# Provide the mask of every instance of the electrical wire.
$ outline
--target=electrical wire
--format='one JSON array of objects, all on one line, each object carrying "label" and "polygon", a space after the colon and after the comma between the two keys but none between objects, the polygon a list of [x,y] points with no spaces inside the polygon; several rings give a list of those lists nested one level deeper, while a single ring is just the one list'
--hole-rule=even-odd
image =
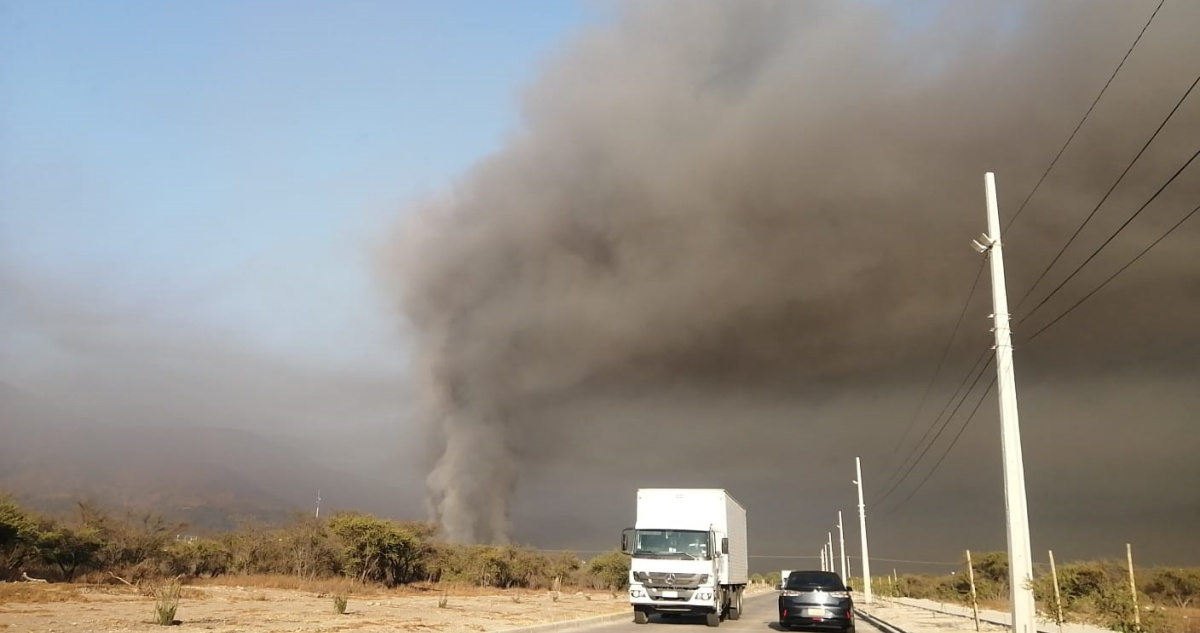
[{"label": "electrical wire", "polygon": [[981,405],[997,382],[997,377],[994,375],[970,414],[932,468],[903,501],[887,512],[884,516],[889,516],[902,507],[917,494],[941,465],[975,417]]},{"label": "electrical wire", "polygon": [[[987,260],[982,258],[974,281],[960,311],[954,328],[941,353],[939,360],[919,402],[910,419],[907,427],[899,442],[894,447],[890,456],[894,457],[899,450],[905,443],[914,426],[917,419],[925,404],[942,369],[963,322],[965,315],[977,289]],[[890,460],[886,469],[891,467]]]},{"label": "electrical wire", "polygon": [[1017,307],[1014,312],[1019,311],[1020,308],[1083,230],[1093,218],[1104,203],[1156,138],[1194,89],[1200,81],[1200,75],[1195,80],[1156,129],[1132,160],[1125,168],[1117,179],[1085,219],[1029,288],[1018,302]]},{"label": "electrical wire", "polygon": [[[1044,305],[1093,259],[1157,198],[1160,194],[1200,156],[1200,150],[1197,150],[1168,180],[1094,251],[1069,275],[1026,315],[1020,319],[1019,323],[1023,323],[1039,309]],[[1196,79],[1200,83],[1200,76]]]},{"label": "electrical wire", "polygon": [[1115,272],[1090,292],[1084,296],[1053,320],[1030,336],[1026,341],[1031,341],[1057,323],[1080,305],[1086,301],[1141,258],[1183,224],[1200,210],[1200,204],[1182,218],[1165,233],[1145,248],[1135,257]]},{"label": "electrical wire", "polygon": [[1008,221],[1004,229],[1006,232],[1015,222],[1056,164],[1090,115],[1140,41],[1166,0],[1161,0],[1157,6],[1107,81],[1055,157],[1020,206],[1017,211]]},{"label": "electrical wire", "polygon": [[904,470],[936,426],[938,422],[946,412],[970,379],[971,375],[978,369],[980,363],[985,361],[990,351],[985,349],[976,360],[961,381],[920,439],[910,452],[904,461],[888,478],[884,486],[887,490],[873,503],[878,504],[888,497],[891,493],[903,480],[906,475],[916,465],[915,461],[907,471]]},{"label": "electrical wire", "polygon": [[[950,414],[945,420],[929,442],[900,478],[878,499],[872,504],[878,507],[898,488],[901,483],[910,476],[913,471],[941,436],[952,419],[981,378],[985,370],[990,363],[985,362],[988,358],[991,349],[987,349],[980,357],[951,397],[943,409],[943,413],[954,400],[958,393],[974,373],[975,377]],[[930,427],[930,432],[936,425],[943,414],[939,414]]]}]

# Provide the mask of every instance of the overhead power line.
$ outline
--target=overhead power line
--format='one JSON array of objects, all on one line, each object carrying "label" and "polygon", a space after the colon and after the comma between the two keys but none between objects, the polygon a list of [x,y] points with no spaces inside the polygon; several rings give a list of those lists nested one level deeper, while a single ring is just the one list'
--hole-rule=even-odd
[{"label": "overhead power line", "polygon": [[[971,384],[958,400],[958,403],[917,457],[898,479],[894,482],[882,496],[873,503],[876,507],[880,506],[909,476],[937,441],[982,376],[989,363],[987,362],[990,350],[985,350],[972,368],[966,375],[943,409],[943,414],[974,373],[975,377]],[[929,431],[933,429],[941,418],[941,413],[930,426]]]},{"label": "overhead power line", "polygon": [[894,457],[902,445],[906,443],[908,437],[912,430],[919,415],[923,408],[942,369],[963,322],[965,315],[977,289],[987,260],[981,260],[980,266],[958,316],[956,323],[942,351],[939,359],[920,400],[910,419],[907,427],[899,442],[893,447],[892,456]]},{"label": "overhead power line", "polygon": [[[1200,150],[1196,151],[1169,179],[1119,227],[1074,270],[1023,318],[1018,323],[1023,323],[1045,304],[1086,266],[1134,220],[1171,184],[1200,156]],[[1200,76],[1196,79],[1200,83]]]},{"label": "overhead power line", "polygon": [[1019,301],[1014,312],[1019,311],[1021,307],[1082,231],[1093,218],[1104,203],[1157,137],[1162,130],[1175,114],[1200,81],[1200,75],[1195,80],[1159,125],[1154,132],[1122,172],[1113,184],[1055,256],[1025,293]]},{"label": "overhead power line", "polygon": [[1086,301],[1136,262],[1193,216],[1200,210],[1200,204],[1182,218],[1165,233],[1145,248],[1136,256],[1095,288],[1054,319],[1033,334],[1026,340],[1031,341],[1057,323],[1080,305]]},{"label": "overhead power line", "polygon": [[915,496],[938,469],[957,443],[978,412],[980,407],[985,399],[997,382],[997,377],[993,376],[987,387],[982,394],[970,414],[932,468],[910,493],[906,498],[883,515],[888,517],[902,507]]},{"label": "overhead power line", "polygon": [[1017,211],[1009,220],[1004,228],[1005,232],[1012,226],[1040,187],[1050,172],[1054,167],[1086,121],[1142,38],[1151,23],[1165,2],[1165,0],[1161,0],[1107,81],[1059,151],[1020,206]]}]

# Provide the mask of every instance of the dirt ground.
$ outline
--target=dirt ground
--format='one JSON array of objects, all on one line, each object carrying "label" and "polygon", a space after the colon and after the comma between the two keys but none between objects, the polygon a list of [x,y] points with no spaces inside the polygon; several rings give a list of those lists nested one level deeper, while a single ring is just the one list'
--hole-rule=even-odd
[{"label": "dirt ground", "polygon": [[376,633],[402,631],[437,632],[485,632],[629,611],[626,594],[561,592],[556,602],[549,591],[490,592],[447,590],[445,607],[438,607],[443,593],[436,591],[412,594],[349,595],[345,614],[335,613],[332,595],[300,590],[214,585],[184,586],[172,628],[154,624],[155,599],[131,588],[114,586],[17,583],[0,583],[0,633],[102,632],[147,633],[168,630],[230,633],[337,632]]}]

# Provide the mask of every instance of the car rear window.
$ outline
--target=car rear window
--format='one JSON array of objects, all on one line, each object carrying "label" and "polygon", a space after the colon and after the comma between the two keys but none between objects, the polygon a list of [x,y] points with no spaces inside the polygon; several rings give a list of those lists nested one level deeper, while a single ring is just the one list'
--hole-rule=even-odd
[{"label": "car rear window", "polygon": [[844,591],[845,588],[841,579],[837,574],[829,572],[811,571],[798,571],[789,574],[785,588],[793,590],[818,588],[833,591]]}]

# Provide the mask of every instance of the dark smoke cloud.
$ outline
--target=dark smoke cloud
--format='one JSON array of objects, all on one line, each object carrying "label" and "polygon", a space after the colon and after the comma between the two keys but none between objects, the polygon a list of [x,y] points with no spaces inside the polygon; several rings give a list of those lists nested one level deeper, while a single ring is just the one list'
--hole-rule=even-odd
[{"label": "dark smoke cloud", "polygon": [[[771,469],[740,477],[703,446],[718,438],[737,457],[770,454],[778,438],[750,439],[784,429],[832,429],[830,445],[850,440],[885,459],[902,430],[873,423],[881,411],[911,410],[980,264],[966,241],[984,229],[983,173],[997,172],[1002,215],[1011,217],[1148,17],[1152,6],[1120,2],[904,3],[899,10],[863,3],[689,1],[626,4],[615,21],[582,34],[524,94],[525,127],[440,197],[412,211],[387,249],[386,267],[417,345],[426,419],[435,432],[436,460],[429,478],[434,513],[453,540],[504,541],[512,535],[510,512],[518,479],[565,460],[596,474],[641,462],[666,481],[759,484]],[[1013,305],[1195,77],[1200,44],[1188,31],[1200,18],[1200,6],[1169,2],[1071,147],[1006,239]],[[1106,374],[1105,358],[1140,358],[1153,371],[1182,371],[1194,378],[1200,281],[1193,221],[1021,358],[1030,375]],[[1072,268],[1195,150],[1198,95],[1189,101],[1064,259]],[[1018,343],[1155,238],[1200,198],[1200,167],[1186,173],[1089,270],[1018,330]],[[986,346],[986,277],[965,336],[979,350]],[[1026,311],[1071,269],[1059,267],[1025,306]],[[586,464],[600,450],[607,450],[605,463]]]}]

